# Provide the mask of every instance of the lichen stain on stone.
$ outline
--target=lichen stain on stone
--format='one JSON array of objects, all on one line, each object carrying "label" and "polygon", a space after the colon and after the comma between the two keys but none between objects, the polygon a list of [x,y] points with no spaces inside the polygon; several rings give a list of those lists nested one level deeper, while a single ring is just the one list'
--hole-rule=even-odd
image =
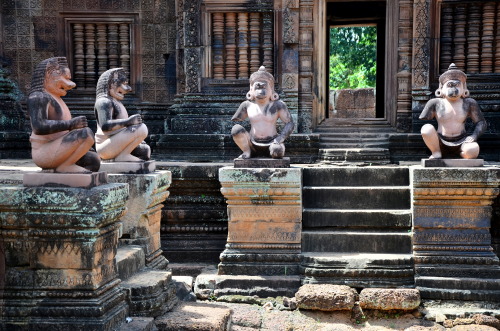
[{"label": "lichen stain on stone", "polygon": [[237,181],[248,181],[254,179],[256,179],[261,182],[270,182],[274,178],[282,178],[287,176],[287,171],[277,169],[273,170],[269,169],[240,169],[240,174],[234,174],[234,179]]}]

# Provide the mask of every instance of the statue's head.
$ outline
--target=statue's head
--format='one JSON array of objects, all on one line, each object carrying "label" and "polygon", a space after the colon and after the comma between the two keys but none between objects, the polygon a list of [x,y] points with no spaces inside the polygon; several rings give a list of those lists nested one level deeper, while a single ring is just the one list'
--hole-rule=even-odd
[{"label": "statue's head", "polygon": [[108,96],[120,101],[123,100],[126,94],[132,91],[131,87],[129,86],[128,79],[127,75],[123,68],[113,68],[115,69],[110,69],[104,72],[100,77],[97,84],[96,94],[97,98],[102,97],[108,97]]},{"label": "statue's head", "polygon": [[457,68],[455,64],[452,63],[449,67],[447,71],[442,74],[439,78],[439,88],[435,92],[435,96],[443,98],[452,99],[452,100],[456,99],[469,97],[470,93],[467,88],[466,83],[467,78],[466,74]]},{"label": "statue's head", "polygon": [[257,99],[267,99],[273,101],[278,100],[279,96],[274,90],[274,78],[271,74],[267,72],[264,66],[261,66],[258,71],[254,72],[250,77],[250,90],[247,94],[247,99],[251,101]]},{"label": "statue's head", "polygon": [[34,71],[32,80],[30,93],[40,91],[44,91],[56,96],[65,96],[68,90],[73,88],[77,85],[71,81],[71,73],[67,61],[65,57],[54,57],[41,61]]}]

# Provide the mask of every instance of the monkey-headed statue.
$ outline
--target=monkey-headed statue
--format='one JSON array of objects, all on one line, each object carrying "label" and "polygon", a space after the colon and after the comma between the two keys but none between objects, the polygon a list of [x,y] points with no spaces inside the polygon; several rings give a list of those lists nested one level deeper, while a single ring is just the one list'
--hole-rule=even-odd
[{"label": "monkey-headed statue", "polygon": [[[466,85],[467,75],[458,69],[455,64],[451,64],[448,70],[439,77],[439,87],[434,94],[438,97],[428,101],[419,118],[429,120],[436,118],[438,126],[437,131],[432,124],[426,124],[422,126],[421,131],[422,136],[425,143],[432,153],[430,159],[452,158],[458,156],[465,159],[474,159],[478,157],[479,153],[479,146],[477,142],[478,137],[485,131],[487,124],[481,111],[476,101],[469,97],[469,92]],[[474,131],[470,134],[467,133],[465,126],[465,120],[470,117],[475,124]]]},{"label": "monkey-headed statue", "polygon": [[77,85],[71,81],[71,73],[66,58],[62,57],[52,57],[39,63],[34,72],[30,92],[27,103],[32,129],[30,140],[32,148],[32,158],[35,164],[45,170],[51,169],[59,173],[86,173],[98,171],[100,166],[100,160],[97,154],[90,150],[94,143],[93,131],[88,127],[86,116],[72,117],[68,107],[62,99],[68,91]]}]

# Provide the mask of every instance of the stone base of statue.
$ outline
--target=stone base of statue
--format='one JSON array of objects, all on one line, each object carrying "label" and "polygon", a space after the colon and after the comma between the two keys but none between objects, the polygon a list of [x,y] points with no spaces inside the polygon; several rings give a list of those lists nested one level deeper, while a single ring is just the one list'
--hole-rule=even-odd
[{"label": "stone base of statue", "polygon": [[39,186],[50,187],[65,187],[84,188],[89,189],[100,185],[107,184],[107,176],[106,172],[98,171],[100,172],[84,173],[56,173],[52,171],[43,170],[39,172],[25,173],[23,176],[23,185],[29,187],[35,187]]},{"label": "stone base of statue", "polygon": [[426,168],[439,167],[455,167],[459,168],[476,167],[484,167],[484,159],[422,159],[421,162],[422,167]]},{"label": "stone base of statue", "polygon": [[129,198],[126,205],[127,209],[127,213],[121,220],[123,223],[123,235],[120,241],[125,244],[142,246],[146,256],[146,266],[151,268],[160,269],[165,269],[168,265],[168,261],[162,254],[160,238],[161,210],[163,206],[162,202],[169,196],[168,189],[171,183],[172,179],[170,171],[159,171],[148,174],[120,174],[112,173],[108,174],[108,180],[113,183],[125,183],[129,185]]},{"label": "stone base of statue", "polygon": [[125,204],[128,194],[127,186],[123,184],[107,184],[90,189],[50,187],[3,186],[0,190],[1,250],[5,252],[5,282],[0,307],[2,314],[0,330],[108,330],[117,329],[129,313],[123,290],[119,288],[115,259],[121,227],[119,219],[125,211]]},{"label": "stone base of statue", "polygon": [[262,158],[234,159],[234,168],[290,168],[290,157],[285,157],[280,159],[266,158]]},{"label": "stone base of statue", "polygon": [[101,162],[99,170],[109,173],[136,174],[146,174],[154,172],[156,168],[156,163],[153,159],[148,161],[140,162],[113,162],[105,161]]},{"label": "stone base of statue", "polygon": [[413,185],[414,199],[413,220],[414,226],[413,247],[415,267],[415,282],[423,299],[453,300],[500,301],[500,271],[499,260],[492,250],[490,232],[493,200],[499,195],[500,170],[492,168],[463,169],[457,168],[425,169],[418,167],[413,170]]},{"label": "stone base of statue", "polygon": [[302,205],[301,169],[295,168],[240,168],[226,167],[219,170],[219,179],[222,185],[221,191],[227,200],[229,217],[228,226],[228,237],[226,247],[220,257],[221,262],[218,271],[220,275],[268,275],[273,276],[298,275],[301,249]]}]

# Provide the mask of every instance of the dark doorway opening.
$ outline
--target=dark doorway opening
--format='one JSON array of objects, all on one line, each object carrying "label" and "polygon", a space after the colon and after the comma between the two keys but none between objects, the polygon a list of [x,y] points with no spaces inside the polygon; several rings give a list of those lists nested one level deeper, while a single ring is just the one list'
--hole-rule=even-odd
[{"label": "dark doorway opening", "polygon": [[[376,59],[373,59],[376,64],[375,85],[372,99],[366,99],[375,101],[373,113],[367,112],[358,112],[359,116],[352,112],[346,112],[342,117],[350,116],[354,117],[385,118],[385,78],[385,56],[386,34],[386,1],[336,1],[327,3],[327,46],[334,42],[330,39],[332,31],[344,28],[348,30],[363,31],[371,31],[376,30],[376,51],[372,54],[376,54]],[[340,94],[328,93],[329,99],[327,113],[326,117],[331,117],[338,112],[335,108],[332,113],[332,105],[337,104],[331,99],[336,97]],[[330,80],[331,71],[336,72],[328,66],[327,83],[330,87]],[[330,47],[327,47],[327,63],[330,64],[331,55],[330,52]],[[360,100],[358,96],[365,93],[354,95],[354,100]],[[343,102],[339,98],[338,102]],[[350,99],[346,99],[349,104]],[[356,92],[348,92],[352,94]]]}]

